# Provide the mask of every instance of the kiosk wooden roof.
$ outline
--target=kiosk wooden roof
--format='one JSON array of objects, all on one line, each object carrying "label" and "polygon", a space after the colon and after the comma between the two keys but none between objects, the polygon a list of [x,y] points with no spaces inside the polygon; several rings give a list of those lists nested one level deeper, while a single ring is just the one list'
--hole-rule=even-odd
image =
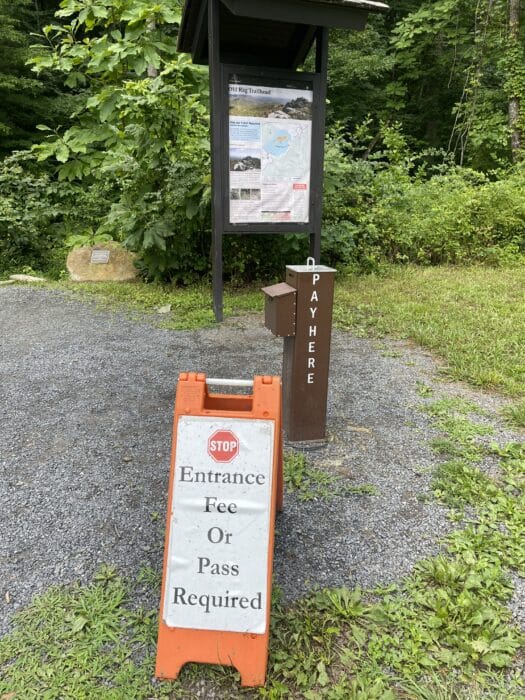
[{"label": "kiosk wooden roof", "polygon": [[[317,27],[338,27],[357,30],[364,30],[368,13],[388,10],[388,4],[375,0],[221,0],[220,7],[221,41],[221,60],[226,63],[289,69],[295,69],[303,63],[313,43]],[[208,64],[208,0],[186,0],[178,41],[178,50],[190,53],[195,64]]]}]

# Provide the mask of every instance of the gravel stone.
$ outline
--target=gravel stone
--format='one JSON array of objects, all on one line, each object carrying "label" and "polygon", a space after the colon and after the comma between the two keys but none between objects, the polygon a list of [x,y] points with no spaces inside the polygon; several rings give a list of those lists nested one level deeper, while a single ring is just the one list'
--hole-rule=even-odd
[{"label": "gravel stone", "polygon": [[[205,371],[209,376],[249,378],[255,374],[281,374],[282,341],[271,336],[258,315],[231,320],[209,329],[178,332],[154,328],[148,319],[131,320],[121,313],[99,311],[60,292],[37,287],[0,287],[0,478],[1,528],[0,543],[0,635],[10,628],[12,613],[53,584],[89,581],[102,563],[114,565],[123,574],[135,577],[145,565],[161,570],[175,386],[179,371]],[[427,444],[437,433],[420,407],[430,400],[417,395],[418,381],[436,387],[437,392],[474,393],[463,386],[441,384],[436,377],[436,364],[428,353],[390,340],[380,344],[337,331],[333,334],[328,416],[328,443],[307,454],[312,463],[355,485],[374,485],[378,495],[355,495],[302,502],[293,494],[286,494],[284,511],[277,519],[274,577],[288,602],[319,586],[384,586],[410,573],[417,560],[439,552],[440,540],[450,529],[445,509],[428,499],[432,468],[440,461]],[[517,620],[523,621],[524,586],[521,581],[512,603]],[[493,408],[494,398],[475,393],[477,402]],[[143,602],[154,608],[159,604],[149,592]]]}]

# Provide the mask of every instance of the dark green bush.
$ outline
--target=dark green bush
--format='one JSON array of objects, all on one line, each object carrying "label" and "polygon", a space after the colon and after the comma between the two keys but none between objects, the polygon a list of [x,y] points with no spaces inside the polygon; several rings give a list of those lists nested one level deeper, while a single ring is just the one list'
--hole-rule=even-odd
[{"label": "dark green bush", "polygon": [[381,147],[376,154],[362,153],[359,137],[350,141],[339,132],[332,133],[327,146],[327,162],[323,249],[330,263],[342,265],[350,265],[366,271],[373,269],[383,262],[433,264],[451,264],[484,263],[494,265],[522,262],[525,251],[525,170],[523,166],[503,174],[495,182],[479,172],[453,166],[441,157],[441,165],[433,153],[410,154],[396,128],[383,128]]},{"label": "dark green bush", "polygon": [[60,224],[62,220],[62,189],[47,173],[29,168],[30,160],[27,155],[18,154],[7,158],[0,164],[0,273],[24,267],[31,267],[38,270],[46,269],[48,262],[62,245],[63,237],[63,230]]},{"label": "dark green bush", "polygon": [[19,152],[0,162],[0,273],[29,268],[55,276],[59,275],[64,266],[66,254],[64,243],[66,236],[86,228],[97,226],[108,208],[111,194],[106,183],[94,183],[89,187],[82,187],[65,182],[61,182],[48,170],[36,164],[30,152]]},{"label": "dark green bush", "polygon": [[168,160],[149,164],[145,160],[140,164],[131,160],[125,176],[120,182],[121,191],[100,226],[98,231],[111,234],[113,238],[124,241],[125,246],[139,254],[139,265],[145,277],[156,280],[191,283],[208,271],[210,239],[209,190],[205,177],[206,162],[201,164],[184,162],[172,163]]},{"label": "dark green bush", "polygon": [[460,264],[478,262],[493,264],[507,262],[525,252],[525,200],[523,196],[525,185],[525,172],[520,170],[499,181],[491,182],[474,173],[458,169],[446,175],[436,176],[428,180],[403,183],[397,191],[377,200],[368,211],[363,211],[359,219],[356,246],[361,256],[367,253],[392,262],[413,262],[421,264]]}]

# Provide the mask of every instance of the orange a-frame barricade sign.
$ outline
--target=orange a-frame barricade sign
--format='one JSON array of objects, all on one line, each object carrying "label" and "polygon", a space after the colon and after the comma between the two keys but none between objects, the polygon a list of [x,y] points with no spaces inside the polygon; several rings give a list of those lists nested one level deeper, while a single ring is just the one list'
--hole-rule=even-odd
[{"label": "orange a-frame barricade sign", "polygon": [[[268,652],[275,513],[282,508],[283,479],[282,474],[281,377],[258,376],[251,382],[228,380],[206,380],[205,374],[181,373],[178,384],[175,411],[156,668],[156,677],[163,679],[175,679],[184,663],[195,662],[234,666],[240,673],[242,686],[257,686],[265,683]],[[208,391],[208,385],[253,385],[252,394],[218,394]]]}]

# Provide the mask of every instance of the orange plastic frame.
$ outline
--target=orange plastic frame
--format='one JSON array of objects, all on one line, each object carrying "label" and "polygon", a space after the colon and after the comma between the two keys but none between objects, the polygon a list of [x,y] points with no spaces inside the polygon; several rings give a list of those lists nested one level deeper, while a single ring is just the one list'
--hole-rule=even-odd
[{"label": "orange plastic frame", "polygon": [[[281,408],[281,378],[274,376],[258,376],[254,378],[253,393],[249,395],[231,395],[208,393],[205,374],[200,373],[180,373],[177,390],[169,484],[164,558],[156,667],[156,676],[161,679],[176,679],[184,663],[195,662],[233,666],[240,672],[242,686],[259,686],[265,684],[268,653],[273,560],[275,511],[281,511],[283,504],[283,478]],[[272,491],[270,521],[267,584],[267,621],[265,634],[251,634],[168,627],[163,621],[162,613],[167,573],[167,561],[174,478],[178,420],[183,415],[275,420]]]}]

